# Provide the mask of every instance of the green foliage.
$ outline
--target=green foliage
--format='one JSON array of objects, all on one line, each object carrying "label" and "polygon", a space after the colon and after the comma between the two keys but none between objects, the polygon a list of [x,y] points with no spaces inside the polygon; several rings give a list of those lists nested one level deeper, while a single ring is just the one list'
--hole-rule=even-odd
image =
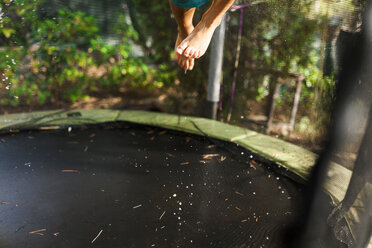
[{"label": "green foliage", "polygon": [[[6,45],[6,49],[0,52],[0,70],[2,74],[3,83],[0,92],[3,104],[17,105],[21,103],[42,105],[50,101],[57,102],[74,102],[80,99],[89,97],[90,92],[102,89],[107,90],[116,90],[122,86],[135,87],[158,88],[168,86],[173,79],[173,74],[167,72],[168,67],[160,66],[158,71],[144,63],[142,59],[131,56],[131,42],[136,40],[137,34],[125,20],[124,16],[119,17],[120,23],[115,29],[121,40],[118,45],[111,45],[104,42],[98,34],[98,29],[95,19],[81,12],[72,12],[68,10],[59,10],[57,16],[52,19],[40,19],[35,12],[40,1],[19,0],[5,5],[7,16],[13,16],[3,18],[0,28],[1,37]],[[20,29],[24,19],[29,21],[26,29]],[[22,20],[19,24],[15,20]]]},{"label": "green foliage", "polygon": [[[0,50],[0,63],[1,73],[0,77],[2,81],[1,80],[1,84],[7,92],[7,98],[3,99],[3,103],[8,104],[17,105],[19,101],[18,95],[12,90],[13,86],[12,82],[16,81],[18,77],[16,73],[18,65],[23,53],[20,49],[11,49],[8,47],[4,50]],[[28,89],[23,89],[26,90]]]},{"label": "green foliage", "polygon": [[94,17],[87,16],[82,12],[72,12],[68,10],[59,10],[58,15],[54,20],[46,19],[38,22],[36,27],[32,30],[34,32],[30,35],[34,38],[30,41],[36,41],[41,42],[41,47],[45,46],[52,47],[65,46],[61,52],[65,49],[69,49],[68,47],[82,48],[88,45],[90,40],[97,38],[98,29],[96,25]]},{"label": "green foliage", "polygon": [[3,13],[3,17],[0,22],[0,42],[6,45],[17,46],[24,46],[28,44],[28,38],[27,34],[34,28],[38,25],[38,19],[37,15],[35,11],[41,0],[4,0],[0,5],[1,12]]},{"label": "green foliage", "polygon": [[129,11],[133,11],[132,24],[135,20],[138,24],[138,32],[145,34],[144,40],[139,40],[140,44],[145,48],[149,46],[152,48],[148,49],[155,63],[169,63],[174,46],[174,43],[177,36],[177,28],[175,20],[170,18],[171,16],[171,12],[168,1],[157,1],[159,2],[149,4],[148,0],[129,0],[128,5]]},{"label": "green foliage", "polygon": [[[329,21],[326,17],[313,18],[309,16],[312,6],[310,1],[300,1],[272,0],[244,10],[244,17],[242,42],[238,72],[236,103],[233,110],[237,119],[247,109],[239,103],[251,100],[261,101],[268,109],[271,96],[277,83],[281,84],[279,95],[276,101],[277,109],[281,114],[280,118],[287,116],[285,123],[289,118],[295,93],[295,81],[299,78],[304,78],[304,81],[298,115],[308,115],[312,122],[322,120],[321,126],[329,120],[329,114],[334,100],[333,93],[335,89],[335,82],[334,77],[324,77],[322,72],[323,66],[322,49],[319,45],[322,41],[324,29]],[[229,66],[235,57],[236,46],[239,23],[239,13],[230,13],[230,27],[227,35],[229,39],[225,41],[224,82],[227,93],[224,97],[223,102],[229,102],[231,78],[234,68]],[[226,115],[229,105],[225,105],[224,111]],[[314,112],[320,115],[315,117]]]}]

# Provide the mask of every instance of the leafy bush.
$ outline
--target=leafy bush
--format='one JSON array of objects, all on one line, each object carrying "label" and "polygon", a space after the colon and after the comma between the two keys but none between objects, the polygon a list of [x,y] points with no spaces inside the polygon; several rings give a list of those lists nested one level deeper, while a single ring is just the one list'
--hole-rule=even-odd
[{"label": "leafy bush", "polygon": [[116,28],[122,40],[118,45],[111,45],[104,43],[98,33],[98,29],[95,19],[81,12],[72,12],[68,10],[60,10],[54,19],[40,19],[35,12],[40,1],[10,1],[0,5],[7,17],[3,18],[0,24],[0,44],[5,45],[5,49],[0,52],[0,68],[3,83],[0,92],[3,104],[17,105],[21,103],[32,104],[44,104],[49,101],[56,102],[74,102],[80,99],[88,97],[92,91],[101,89],[112,90],[123,86],[138,87],[160,88],[168,85],[173,79],[173,74],[167,72],[167,67],[161,65],[158,70],[146,65],[142,59],[131,56],[131,46],[130,41],[136,39],[136,34],[122,17],[119,21],[124,22]]}]

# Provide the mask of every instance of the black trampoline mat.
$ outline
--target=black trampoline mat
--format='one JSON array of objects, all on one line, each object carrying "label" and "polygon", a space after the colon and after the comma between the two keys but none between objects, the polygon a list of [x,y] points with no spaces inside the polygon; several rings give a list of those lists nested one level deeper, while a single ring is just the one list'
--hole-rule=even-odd
[{"label": "black trampoline mat", "polygon": [[286,247],[282,236],[296,214],[297,204],[301,199],[301,187],[287,177],[277,174],[267,165],[260,164],[247,150],[238,147],[233,155],[226,147],[235,145],[226,142],[226,146],[215,145],[210,139],[148,127],[123,123],[102,127],[95,127],[67,130],[30,131],[0,136],[0,247],[39,247],[202,247]]}]

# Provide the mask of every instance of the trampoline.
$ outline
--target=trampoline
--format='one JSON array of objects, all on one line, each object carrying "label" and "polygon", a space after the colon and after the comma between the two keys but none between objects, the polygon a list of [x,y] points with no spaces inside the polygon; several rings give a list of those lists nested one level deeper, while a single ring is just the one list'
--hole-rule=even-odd
[{"label": "trampoline", "polygon": [[[287,241],[293,222],[298,216],[304,196],[303,187],[307,164],[314,162],[314,155],[296,146],[248,130],[201,118],[179,116],[140,111],[81,110],[77,111],[60,111],[10,115],[1,117],[0,151],[2,155],[0,167],[0,247],[225,247],[288,247]],[[323,243],[321,247],[343,247],[329,230],[328,243]],[[324,193],[324,198],[328,203],[331,211],[331,198]],[[326,216],[319,216],[319,222],[325,222]],[[291,161],[302,164],[295,168]],[[277,144],[269,147],[269,142]]]}]

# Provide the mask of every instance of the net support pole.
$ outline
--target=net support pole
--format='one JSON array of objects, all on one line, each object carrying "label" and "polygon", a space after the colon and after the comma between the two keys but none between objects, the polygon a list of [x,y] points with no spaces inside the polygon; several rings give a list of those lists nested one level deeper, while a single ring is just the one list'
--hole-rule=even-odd
[{"label": "net support pole", "polygon": [[218,103],[220,99],[220,88],[222,77],[223,52],[224,45],[224,41],[226,25],[226,20],[225,16],[224,16],[219,27],[215,31],[212,38],[211,45],[211,53],[209,65],[208,84],[206,103],[205,118],[216,119],[217,113]]}]

